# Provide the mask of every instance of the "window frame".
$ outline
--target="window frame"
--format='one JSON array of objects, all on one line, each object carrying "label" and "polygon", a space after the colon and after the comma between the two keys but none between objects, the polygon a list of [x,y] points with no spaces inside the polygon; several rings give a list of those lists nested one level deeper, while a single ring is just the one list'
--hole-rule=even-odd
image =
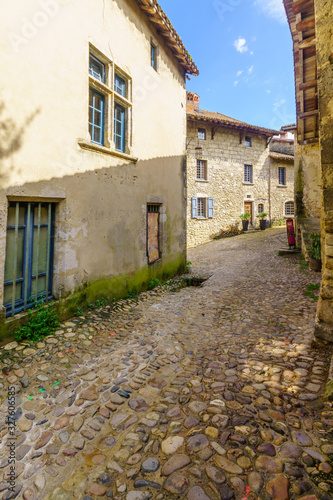
[{"label": "window frame", "polygon": [[[207,197],[197,197],[197,218],[200,219],[206,219],[207,217]],[[204,215],[200,215],[199,213],[200,209],[200,200],[202,203],[202,207]]]},{"label": "window frame", "polygon": [[[286,186],[286,167],[278,167],[278,174],[279,182],[279,186]],[[281,184],[281,174],[283,172],[283,181]]]},{"label": "window frame", "polygon": [[[88,112],[88,131],[89,141],[85,141],[79,140],[80,147],[116,155],[126,155],[126,157],[131,154],[132,140],[132,77],[124,71],[89,43],[89,96],[88,111],[90,108],[90,92],[96,93],[104,99],[103,109],[102,138],[101,142],[94,140],[94,127],[91,127],[90,116]],[[104,82],[90,74],[90,60],[97,61],[105,67],[105,75]],[[115,118],[117,107],[121,107],[124,111],[122,114],[121,147],[116,147],[116,136],[119,134],[115,134],[117,124]],[[117,84],[122,82],[122,87]],[[95,111],[92,118],[95,119]]]},{"label": "window frame", "polygon": [[[208,179],[208,162],[207,160],[197,159],[196,174],[196,180],[199,181],[207,181]],[[202,177],[202,166],[199,165],[204,164],[204,174]],[[198,174],[199,171],[199,176]]]},{"label": "window frame", "polygon": [[[106,76],[105,63],[103,62],[99,59],[94,54],[90,52],[89,55],[89,75],[99,81],[103,83],[106,83]],[[94,75],[94,71],[91,67],[91,62],[95,65],[101,67],[102,71],[102,73],[101,78],[99,78]]]},{"label": "window frame", "polygon": [[[295,215],[295,202],[293,200],[289,200],[284,203],[284,216],[287,217],[294,217]],[[292,204],[293,209],[292,212],[294,213],[287,213],[287,206],[288,204]]]},{"label": "window frame", "polygon": [[[203,128],[198,127],[198,140],[206,140],[207,134],[206,135],[206,130],[207,129]],[[204,137],[200,137],[200,134],[204,135],[202,136]]]},{"label": "window frame", "polygon": [[[91,142],[104,146],[105,121],[105,96],[91,87],[89,87],[89,109],[93,109],[93,119],[94,121],[96,111],[101,112],[101,125],[99,126],[94,123],[89,121],[89,115],[88,118],[89,131],[91,138]],[[101,108],[100,110],[90,105],[90,92],[93,96],[93,103],[96,96],[98,96],[101,100]],[[94,140],[94,132],[95,128],[100,129],[100,141]],[[92,133],[90,133],[90,125],[92,128]]]},{"label": "window frame", "polygon": [[[248,164],[244,164],[244,183],[249,184],[253,184],[253,165]],[[249,175],[250,180],[247,180],[247,169],[251,169],[249,171],[250,173],[250,177]]]},{"label": "window frame", "polygon": [[[4,305],[6,312],[6,317],[14,315],[22,311],[33,307],[35,302],[41,303],[45,300],[46,302],[52,299],[54,251],[55,217],[56,203],[46,202],[17,202],[10,201],[8,207],[6,231],[6,240],[5,273],[6,269],[8,255],[7,251],[8,231],[14,230],[15,234],[14,253],[14,261],[16,255],[16,265],[13,263],[13,279],[4,281],[3,287],[4,291]],[[39,260],[38,262],[39,248],[36,252],[37,258],[37,269],[33,275],[34,265],[34,254],[35,234],[39,245],[41,228],[47,227],[47,239],[45,271],[39,271]],[[17,278],[16,272],[17,260],[17,238],[19,229],[23,229],[24,233],[23,238],[22,255],[22,277]],[[11,302],[5,302],[5,286],[12,286],[14,283]],[[15,225],[8,225],[9,209],[15,206]],[[47,206],[47,223],[41,222],[41,212],[43,204]],[[38,279],[45,277],[45,290],[38,292]],[[18,215],[20,208],[24,208],[24,224],[19,224]],[[16,289],[17,283],[21,283],[21,291],[20,298],[16,299]],[[32,295],[33,280],[35,280],[36,285],[36,293]],[[36,206],[38,209],[37,221],[36,222],[35,212]]]},{"label": "window frame", "polygon": [[[147,203],[146,216],[146,229],[147,233],[146,238],[146,248],[148,265],[152,265],[160,260],[162,256],[161,253],[161,239],[160,216],[160,212],[161,204],[153,203]],[[158,254],[157,258],[153,260],[150,260],[149,247],[149,213],[156,213],[158,214],[157,223],[157,228],[158,232],[157,237],[157,241],[158,249],[157,247]]]},{"label": "window frame", "polygon": [[258,214],[264,213],[264,204],[260,203],[258,205]]},{"label": "window frame", "polygon": [[[126,138],[126,111],[124,107],[117,102],[115,102],[114,107],[114,142],[116,151],[125,152]],[[117,128],[116,123],[120,123],[121,130],[120,134],[117,134]],[[121,118],[119,121],[116,117],[116,113],[118,109],[119,110],[121,114]],[[120,139],[120,148],[117,147],[117,140],[115,140],[119,137]]]},{"label": "window frame", "polygon": [[245,147],[252,147],[252,137],[250,136],[245,136]]}]

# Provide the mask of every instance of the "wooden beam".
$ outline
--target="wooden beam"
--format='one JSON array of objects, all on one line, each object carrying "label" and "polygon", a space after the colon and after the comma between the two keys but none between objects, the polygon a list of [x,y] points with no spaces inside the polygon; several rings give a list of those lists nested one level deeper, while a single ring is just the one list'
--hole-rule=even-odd
[{"label": "wooden beam", "polygon": [[296,24],[296,30],[301,32],[316,28],[315,27],[315,19],[314,17],[310,19],[305,21],[302,21]]},{"label": "wooden beam", "polygon": [[315,116],[319,114],[319,110],[317,108],[316,110],[304,112],[303,113],[299,113],[299,118],[302,119],[307,118],[313,116]]},{"label": "wooden beam", "polygon": [[316,46],[316,38],[317,37],[313,36],[306,39],[299,44],[299,49],[305,49],[314,46]]},{"label": "wooden beam", "polygon": [[311,8],[314,9],[314,0],[297,0],[292,4],[292,8],[293,12],[295,15],[300,13],[306,10]]},{"label": "wooden beam", "polygon": [[317,87],[317,80],[313,80],[308,82],[300,84],[299,87],[300,90],[307,90],[311,88]]}]

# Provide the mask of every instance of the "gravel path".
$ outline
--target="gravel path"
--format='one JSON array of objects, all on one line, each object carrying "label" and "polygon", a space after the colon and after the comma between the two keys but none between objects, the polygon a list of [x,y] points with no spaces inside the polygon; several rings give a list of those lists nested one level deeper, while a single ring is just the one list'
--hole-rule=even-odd
[{"label": "gravel path", "polygon": [[[0,464],[1,470],[0,497],[4,499],[16,498],[57,500],[110,498],[132,500],[164,499],[213,500],[289,500],[328,500],[333,498],[333,411],[331,403],[323,403],[321,396],[329,361],[329,352],[311,350],[310,346],[316,305],[312,298],[303,294],[307,285],[320,283],[318,274],[301,268],[299,257],[277,257],[278,249],[286,243],[285,229],[274,229],[213,242],[189,251],[193,275],[209,277],[202,286],[177,289],[177,282],[140,295],[139,300],[120,301],[113,307],[104,307],[63,324],[60,331],[36,345],[11,343],[2,347],[0,360],[2,369],[0,427],[1,433]],[[6,398],[9,385],[16,392],[15,473],[15,492],[8,490],[10,473]]]}]

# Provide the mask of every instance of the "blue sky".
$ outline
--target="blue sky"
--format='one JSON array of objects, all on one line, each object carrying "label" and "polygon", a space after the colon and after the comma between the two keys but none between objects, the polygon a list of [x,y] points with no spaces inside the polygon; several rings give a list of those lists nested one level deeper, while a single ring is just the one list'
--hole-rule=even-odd
[{"label": "blue sky", "polygon": [[216,111],[252,124],[277,129],[283,125],[295,122],[295,105],[294,80],[291,38],[283,7],[282,0],[158,0],[161,6],[174,26],[199,69],[200,75],[192,78],[187,84],[187,90],[200,94],[200,108],[212,111]]}]

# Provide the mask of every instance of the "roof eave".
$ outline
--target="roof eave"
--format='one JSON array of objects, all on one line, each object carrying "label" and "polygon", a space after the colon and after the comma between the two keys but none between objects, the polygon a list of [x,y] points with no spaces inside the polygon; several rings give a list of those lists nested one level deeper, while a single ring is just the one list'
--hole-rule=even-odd
[{"label": "roof eave", "polygon": [[208,117],[194,115],[190,113],[187,113],[187,118],[192,121],[201,121],[219,125],[227,128],[231,128],[239,130],[246,130],[261,135],[265,135],[269,137],[280,134],[280,131],[254,126],[244,123],[231,122],[226,120],[216,119]]}]

